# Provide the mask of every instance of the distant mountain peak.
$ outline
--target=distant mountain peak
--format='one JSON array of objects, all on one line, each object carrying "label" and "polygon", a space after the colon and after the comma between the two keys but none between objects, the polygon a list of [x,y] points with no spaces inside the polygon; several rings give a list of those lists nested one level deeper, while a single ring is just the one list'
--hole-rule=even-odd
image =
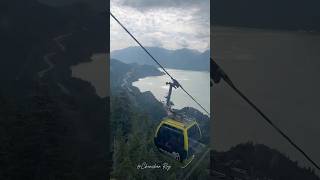
[{"label": "distant mountain peak", "polygon": [[[201,52],[197,50],[193,49],[184,48],[175,50],[171,50],[160,47],[146,47],[149,51],[163,66],[167,68],[178,69],[190,70],[203,71],[209,71],[209,67],[210,51],[206,50],[205,52]],[[121,61],[125,63],[134,63],[152,65],[157,66],[153,61],[140,47],[136,46],[131,46],[133,47],[129,47],[119,50],[115,50],[111,52],[111,58],[119,59]]]}]

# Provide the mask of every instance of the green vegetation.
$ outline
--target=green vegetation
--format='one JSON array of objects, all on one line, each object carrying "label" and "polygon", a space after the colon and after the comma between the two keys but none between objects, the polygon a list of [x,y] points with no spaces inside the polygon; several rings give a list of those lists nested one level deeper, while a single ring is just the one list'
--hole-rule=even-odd
[{"label": "green vegetation", "polygon": [[[25,92],[19,96],[10,92],[7,85],[0,93],[0,140],[1,144],[0,149],[0,179],[97,179],[101,179],[107,176],[107,168],[106,161],[108,150],[108,135],[106,130],[105,115],[106,113],[104,107],[106,99],[99,99],[95,94],[87,93],[74,94],[74,96],[64,96],[58,92],[59,88],[53,84],[45,84],[40,82],[30,81],[29,87],[22,90]],[[84,85],[80,80],[78,85]],[[82,87],[86,90],[86,85]]]},{"label": "green vegetation", "polygon": [[[156,99],[151,92],[147,92],[141,93],[138,88],[132,86],[131,83],[139,78],[150,76],[163,75],[160,71],[154,67],[149,65],[127,64],[115,59],[111,59],[110,74],[111,86],[110,109],[111,135],[113,158],[111,179],[150,179],[154,180],[161,179],[182,179],[188,172],[193,164],[184,169],[181,168],[181,164],[172,158],[165,155],[158,150],[154,144],[154,135],[156,128],[160,122],[166,115],[163,104]],[[195,109],[191,108],[183,108],[180,112],[197,119],[201,121],[200,125],[209,127],[209,118],[205,116]],[[209,157],[198,166],[190,177],[192,179],[207,179],[208,173]],[[145,163],[150,166],[158,165],[160,167],[154,168],[137,169]],[[209,135],[208,128],[205,128],[205,138],[203,143],[207,144]],[[162,168],[166,162],[170,169],[167,170]],[[124,79],[126,79],[126,83],[123,85]],[[130,72],[130,78],[128,75]]]},{"label": "green vegetation", "polygon": [[[109,135],[107,129],[107,119],[108,99],[99,98],[96,94],[94,89],[89,83],[71,77],[70,66],[89,60],[92,54],[107,51],[107,35],[108,18],[103,14],[87,10],[88,6],[79,4],[62,7],[50,7],[40,3],[36,0],[19,1],[15,0],[5,0],[0,2],[0,16],[4,18],[5,25],[0,29],[1,43],[5,45],[0,62],[0,80],[1,84],[0,93],[0,179],[70,179],[106,179],[108,172],[108,165]],[[56,54],[50,59],[55,66],[41,78],[37,74],[48,66],[45,60],[46,54]],[[55,39],[65,34],[73,34],[63,40],[64,51],[55,43]],[[67,89],[67,94],[59,85]]]},{"label": "green vegetation", "polygon": [[[280,180],[284,179],[297,180],[305,179],[310,180],[319,180],[319,177],[315,174],[314,170],[310,168],[300,167],[297,161],[290,160],[290,158],[276,150],[268,147],[262,144],[255,144],[251,142],[235,145],[229,151],[223,152],[214,152],[215,169],[220,172],[226,174],[231,177],[249,177],[252,179],[267,179]],[[242,173],[237,172],[236,169],[241,170]]]},{"label": "green vegetation", "polygon": [[[113,169],[111,177],[117,179],[150,179],[154,180],[159,179],[178,179],[187,173],[184,169],[181,169],[180,164],[171,158],[159,152],[156,148],[153,141],[155,129],[157,126],[161,119],[156,120],[149,116],[142,110],[131,102],[130,97],[123,91],[114,96],[111,97],[111,120],[113,143]],[[198,167],[192,177],[206,177],[208,174],[207,166],[209,163],[207,159]],[[137,166],[143,164],[144,162],[149,165],[153,165],[155,164],[160,166],[160,168],[154,168],[138,169]],[[162,168],[165,162],[171,167],[168,171]]]}]

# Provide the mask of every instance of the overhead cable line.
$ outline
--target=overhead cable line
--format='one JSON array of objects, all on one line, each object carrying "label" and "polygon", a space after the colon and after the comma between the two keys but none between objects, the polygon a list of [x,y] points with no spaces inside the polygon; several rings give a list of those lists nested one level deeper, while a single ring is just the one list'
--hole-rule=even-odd
[{"label": "overhead cable line", "polygon": [[219,83],[220,79],[222,79],[239,95],[255,110],[261,115],[266,122],[270,125],[282,136],[295,148],[311,163],[319,170],[320,170],[320,169],[319,165],[308,156],[306,152],[305,152],[295,143],[294,143],[292,139],[288,136],[278,127],[272,122],[270,118],[269,118],[252,102],[235,86],[231,80],[227,75],[213,59],[211,57],[211,65],[212,77],[211,77],[214,81],[215,83]]},{"label": "overhead cable line", "polygon": [[144,46],[135,38],[121,22],[110,12],[110,14],[117,23],[132,37],[139,45],[152,59],[170,78],[174,81],[178,82],[179,85],[184,92],[202,109],[210,116],[210,113],[195,99],[191,94],[187,92],[179,82],[172,77],[162,65],[158,62]]}]

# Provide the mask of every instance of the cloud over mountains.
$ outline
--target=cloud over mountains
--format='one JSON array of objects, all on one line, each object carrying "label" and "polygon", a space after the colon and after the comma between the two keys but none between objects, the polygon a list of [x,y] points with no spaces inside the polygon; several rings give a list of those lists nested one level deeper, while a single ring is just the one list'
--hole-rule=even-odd
[{"label": "cloud over mountains", "polygon": [[[156,46],[171,49],[179,49],[184,48],[195,49],[203,52],[210,47],[210,0],[197,0],[165,0],[161,1],[155,0],[111,0],[111,11],[145,46]],[[111,32],[110,36],[111,40],[111,50],[122,49],[127,47],[136,45],[134,41],[128,36],[114,20],[110,20],[110,24]]]}]

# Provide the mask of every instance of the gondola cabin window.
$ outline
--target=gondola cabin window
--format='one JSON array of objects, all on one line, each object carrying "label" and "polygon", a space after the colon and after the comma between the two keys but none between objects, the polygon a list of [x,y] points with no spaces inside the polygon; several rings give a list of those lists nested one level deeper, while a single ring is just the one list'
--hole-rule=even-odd
[{"label": "gondola cabin window", "polygon": [[188,142],[189,146],[188,150],[190,155],[195,153],[196,150],[194,150],[198,147],[199,141],[201,138],[201,134],[199,130],[198,126],[194,125],[195,126],[191,126],[188,130]]},{"label": "gondola cabin window", "polygon": [[171,127],[167,125],[164,125],[160,127],[159,132],[159,145],[163,147],[163,149],[169,152],[177,152],[181,151],[184,147],[184,138],[182,130],[178,129],[174,127]]}]

